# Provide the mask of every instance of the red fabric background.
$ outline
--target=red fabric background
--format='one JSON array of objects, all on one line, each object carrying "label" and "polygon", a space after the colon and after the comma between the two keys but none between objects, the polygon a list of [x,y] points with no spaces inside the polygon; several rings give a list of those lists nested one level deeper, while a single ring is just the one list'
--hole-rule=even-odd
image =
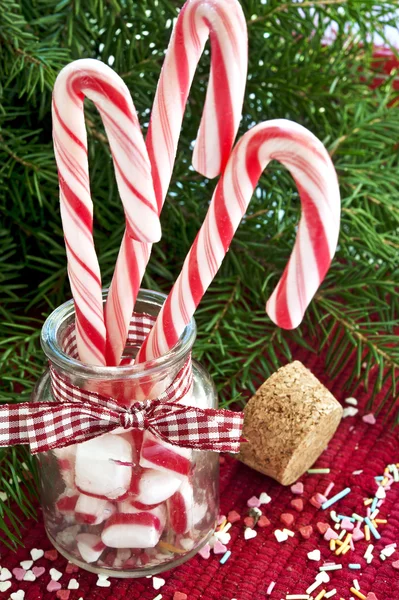
[{"label": "red fabric background", "polygon": [[[315,523],[329,519],[324,511],[318,511],[306,501],[304,511],[299,514],[290,509],[290,500],[294,497],[289,489],[239,463],[228,456],[221,466],[221,511],[224,515],[233,508],[245,516],[247,499],[264,491],[272,497],[272,503],[262,508],[273,524],[265,529],[258,529],[257,537],[248,541],[244,540],[242,522],[235,524],[230,531],[232,538],[228,547],[233,553],[225,565],[219,565],[220,556],[212,555],[208,561],[198,556],[174,570],[161,575],[167,582],[158,592],[154,590],[150,579],[128,580],[111,579],[111,588],[96,587],[97,576],[81,571],[73,575],[64,574],[60,581],[64,589],[73,576],[80,582],[80,589],[70,592],[70,600],[120,599],[139,600],[151,600],[161,592],[163,600],[172,600],[175,591],[185,592],[190,600],[260,600],[266,598],[273,600],[285,599],[287,593],[302,594],[313,581],[318,570],[317,563],[308,560],[307,553],[316,548],[320,548],[323,560],[331,557],[328,545],[316,531],[309,540],[303,540],[298,532],[285,543],[278,544],[273,535],[274,529],[280,527],[280,515],[284,512],[291,512],[297,516],[293,531],[302,525]],[[317,466],[331,468],[330,475],[305,475],[301,480],[305,486],[304,499],[308,500],[315,491],[323,492],[329,481],[335,482],[334,493],[349,485],[353,492],[338,504],[339,512],[347,514],[354,511],[364,515],[363,498],[375,492],[374,476],[380,475],[388,463],[399,462],[398,429],[392,430],[379,418],[375,427],[361,421],[369,395],[358,390],[356,396],[360,404],[359,416],[344,419],[328,448],[319,459]],[[387,525],[381,525],[382,539],[376,544],[373,563],[367,566],[363,556],[368,542],[357,542],[356,552],[335,560],[344,564],[358,562],[362,564],[362,571],[350,571],[346,568],[331,574],[331,586],[339,590],[334,600],[341,597],[347,600],[353,595],[348,591],[353,579],[358,578],[363,593],[374,592],[379,600],[399,600],[399,572],[392,567],[392,563],[399,558],[399,551],[382,563],[378,552],[385,545],[399,540],[399,482],[389,491],[380,516],[389,520]],[[0,565],[11,570],[29,557],[29,548],[51,549],[41,521],[27,521],[24,537],[26,548],[14,553],[0,545]],[[27,600],[54,599],[56,594],[45,591],[49,580],[48,568],[55,567],[64,573],[67,562],[60,556],[54,564],[42,557],[35,565],[46,567],[46,572],[34,583],[13,581],[12,588],[2,596],[8,598],[10,593],[19,589],[25,589]],[[342,391],[342,378],[331,382],[324,376],[323,357],[300,353],[296,356],[324,382],[338,399],[343,401],[348,394]],[[266,591],[271,581],[277,582],[271,597],[266,595]],[[361,475],[353,476],[353,470],[364,469]]]}]

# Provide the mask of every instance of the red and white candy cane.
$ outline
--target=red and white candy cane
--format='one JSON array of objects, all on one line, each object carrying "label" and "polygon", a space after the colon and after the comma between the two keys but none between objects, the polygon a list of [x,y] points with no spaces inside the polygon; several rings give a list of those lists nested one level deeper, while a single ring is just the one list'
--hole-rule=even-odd
[{"label": "red and white candy cane", "polygon": [[263,171],[271,160],[278,160],[289,170],[295,181],[301,198],[302,212],[294,248],[286,269],[267,303],[266,309],[271,319],[279,326],[289,329],[299,326],[306,309],[328,270],[337,245],[340,219],[340,194],[334,166],[323,144],[310,132],[302,126],[287,120],[273,120],[259,124],[245,134],[234,149],[223,174],[216,188],[205,220],[184,263],[182,270],[163,307],[153,327],[138,353],[137,362],[142,362],[162,355],[175,345],[220,266],[240,222],[245,213],[254,190]]},{"label": "red and white candy cane", "polygon": [[80,359],[88,364],[105,365],[106,332],[104,319],[101,286],[101,276],[93,239],[93,204],[91,200],[87,151],[87,137],[84,119],[84,101],[85,95],[93,101],[100,113],[107,133],[112,153],[118,188],[124,208],[127,225],[127,236],[143,242],[157,242],[160,238],[160,227],[151,174],[151,168],[146,148],[130,93],[121,78],[109,67],[97,60],[83,59],[71,63],[59,73],[54,87],[52,108],[53,120],[53,141],[59,176],[61,212],[68,262],[68,272],[76,309],[76,335]]},{"label": "red and white candy cane", "polygon": [[[170,182],[184,113],[189,92],[196,69],[208,37],[211,44],[211,67],[206,98],[193,156],[193,167],[199,172],[209,178],[215,177],[224,169],[233,145],[240,121],[247,74],[247,34],[245,18],[238,0],[188,0],[180,12],[174,28],[161,73],[152,110],[149,130],[146,141],[151,164],[158,209],[160,213]],[[138,243],[124,235],[105,309],[107,332],[107,365],[118,365],[126,342],[128,327],[142,279],[151,251],[151,245]]]}]

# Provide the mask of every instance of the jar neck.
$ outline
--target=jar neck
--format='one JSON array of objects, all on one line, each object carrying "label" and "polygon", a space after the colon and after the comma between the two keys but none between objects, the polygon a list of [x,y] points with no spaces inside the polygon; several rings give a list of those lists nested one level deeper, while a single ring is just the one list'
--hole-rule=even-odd
[{"label": "jar neck", "polygon": [[[135,365],[134,358],[140,344],[134,341],[134,336],[130,338],[124,354],[125,359],[121,366],[108,367],[83,364],[77,357],[73,343],[75,324],[75,311],[72,299],[59,307],[49,316],[42,328],[41,341],[42,347],[53,368],[62,376],[78,387],[111,396],[123,404],[129,404],[145,398],[155,398],[167,389],[185,363],[191,351],[196,335],[196,322],[192,319],[175,346],[166,354],[156,359]],[[135,308],[135,314],[150,315],[145,319],[147,330],[151,327],[151,322],[158,314],[166,298],[163,294],[143,289],[139,292]],[[107,292],[103,291],[103,302],[105,303]]]}]

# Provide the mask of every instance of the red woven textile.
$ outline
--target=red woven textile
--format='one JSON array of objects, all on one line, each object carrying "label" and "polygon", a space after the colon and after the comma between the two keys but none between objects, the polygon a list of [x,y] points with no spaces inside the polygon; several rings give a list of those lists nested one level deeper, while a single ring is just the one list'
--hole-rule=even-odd
[{"label": "red woven textile", "polygon": [[[344,557],[333,557],[326,542],[316,530],[309,540],[303,540],[297,531],[299,526],[330,520],[328,511],[317,510],[308,501],[316,491],[323,492],[330,480],[336,483],[332,495],[349,485],[352,493],[333,507],[340,513],[349,514],[354,511],[364,515],[363,498],[376,492],[374,477],[382,474],[386,464],[399,461],[398,429],[390,430],[380,417],[374,427],[362,422],[361,417],[366,411],[367,394],[358,392],[359,414],[343,420],[334,438],[317,463],[317,467],[330,467],[330,475],[306,475],[301,478],[305,488],[303,513],[298,513],[290,507],[290,501],[295,497],[290,490],[228,457],[221,466],[221,514],[236,509],[244,518],[248,509],[246,503],[251,496],[266,492],[271,496],[273,502],[261,508],[271,521],[271,526],[258,530],[257,538],[244,541],[242,520],[230,528],[231,538],[228,548],[233,552],[226,564],[220,566],[221,555],[213,555],[207,560],[197,556],[180,567],[159,576],[167,581],[159,591],[154,591],[151,579],[127,580],[110,578],[111,586],[107,588],[96,587],[97,576],[80,570],[75,574],[65,573],[66,561],[60,556],[54,563],[42,557],[34,565],[46,567],[46,572],[34,582],[18,582],[13,576],[11,588],[0,596],[8,600],[10,593],[20,589],[25,590],[25,600],[54,599],[56,593],[45,591],[50,578],[48,571],[52,566],[64,573],[60,581],[64,590],[71,578],[77,578],[80,588],[70,592],[69,600],[121,600],[151,600],[161,593],[163,600],[172,600],[176,591],[187,593],[188,600],[246,600],[284,600],[287,594],[304,594],[306,589],[314,580],[319,564],[306,558],[309,551],[320,548],[323,560],[330,559],[345,566],[342,570],[330,573],[331,579],[328,589],[337,588],[337,594],[332,598],[349,600],[353,595],[348,591],[354,578],[358,579],[363,594],[373,591],[378,600],[399,600],[399,571],[393,568],[392,563],[399,560],[399,550],[384,562],[379,558],[380,550],[387,544],[399,541],[399,483],[393,485],[378,516],[388,519],[388,524],[380,526],[381,540],[375,544],[374,561],[368,566],[362,557],[368,544],[364,541],[356,543],[356,553],[350,552]],[[19,565],[19,561],[30,559],[29,550],[33,548],[50,549],[41,521],[27,521],[24,536],[25,548],[15,553],[0,547],[1,554],[0,565],[11,570]],[[301,353],[296,356],[322,380],[339,400],[343,400],[348,394],[342,391],[342,379],[330,383],[323,373],[323,358]],[[280,544],[274,539],[273,530],[282,527],[279,516],[284,512],[295,514],[295,536]],[[349,571],[347,563],[361,563],[361,571]],[[271,581],[277,581],[272,594],[267,596],[266,591]],[[364,470],[361,475],[352,475],[355,470]]]}]

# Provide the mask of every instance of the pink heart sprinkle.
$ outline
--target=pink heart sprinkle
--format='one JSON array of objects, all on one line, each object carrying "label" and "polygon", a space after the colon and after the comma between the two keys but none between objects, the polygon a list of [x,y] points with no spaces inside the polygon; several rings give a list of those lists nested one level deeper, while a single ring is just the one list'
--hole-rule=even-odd
[{"label": "pink heart sprinkle", "polygon": [[205,544],[198,553],[201,557],[205,559],[209,559],[210,555],[210,546],[209,544]]},{"label": "pink heart sprinkle", "polygon": [[366,600],[378,600],[378,599],[374,593],[373,592],[369,592],[367,595]]},{"label": "pink heart sprinkle", "polygon": [[392,563],[392,567],[397,570],[399,570],[399,560],[396,561]]},{"label": "pink heart sprinkle", "polygon": [[261,504],[259,498],[255,497],[257,496],[252,496],[247,502],[247,506],[251,508],[258,508]]},{"label": "pink heart sprinkle", "polygon": [[376,424],[376,420],[375,416],[371,413],[368,414],[363,416],[362,418],[363,422],[368,423],[366,424],[374,425]]},{"label": "pink heart sprinkle", "polygon": [[37,578],[44,574],[46,569],[43,567],[34,566],[32,569],[33,572],[36,577]]},{"label": "pink heart sprinkle", "polygon": [[290,489],[293,494],[301,494],[304,492],[304,488],[303,483],[299,482],[296,482],[296,483],[292,485]]},{"label": "pink heart sprinkle", "polygon": [[217,525],[221,525],[226,519],[226,516],[224,515],[219,515],[217,519]]},{"label": "pink heart sprinkle", "polygon": [[217,540],[214,545],[213,550],[215,554],[224,554],[227,550],[226,546],[221,543],[220,540]]},{"label": "pink heart sprinkle", "polygon": [[294,520],[294,516],[290,513],[282,513],[280,517],[281,522],[287,527],[291,527],[293,525],[295,518]]},{"label": "pink heart sprinkle", "polygon": [[327,541],[329,541],[333,539],[338,539],[338,535],[330,526],[325,533],[324,535],[324,539]]},{"label": "pink heart sprinkle", "polygon": [[47,591],[51,592],[55,592],[61,589],[62,585],[57,581],[55,581],[51,580],[47,586]]},{"label": "pink heart sprinkle", "polygon": [[18,581],[22,581],[26,573],[26,570],[21,568],[14,568],[12,571],[15,577]]},{"label": "pink heart sprinkle", "polygon": [[346,530],[348,531],[352,531],[354,528],[354,524],[348,518],[344,518],[341,522],[341,528]]},{"label": "pink heart sprinkle", "polygon": [[352,540],[355,542],[362,540],[365,537],[363,532],[358,528],[353,529]]}]

